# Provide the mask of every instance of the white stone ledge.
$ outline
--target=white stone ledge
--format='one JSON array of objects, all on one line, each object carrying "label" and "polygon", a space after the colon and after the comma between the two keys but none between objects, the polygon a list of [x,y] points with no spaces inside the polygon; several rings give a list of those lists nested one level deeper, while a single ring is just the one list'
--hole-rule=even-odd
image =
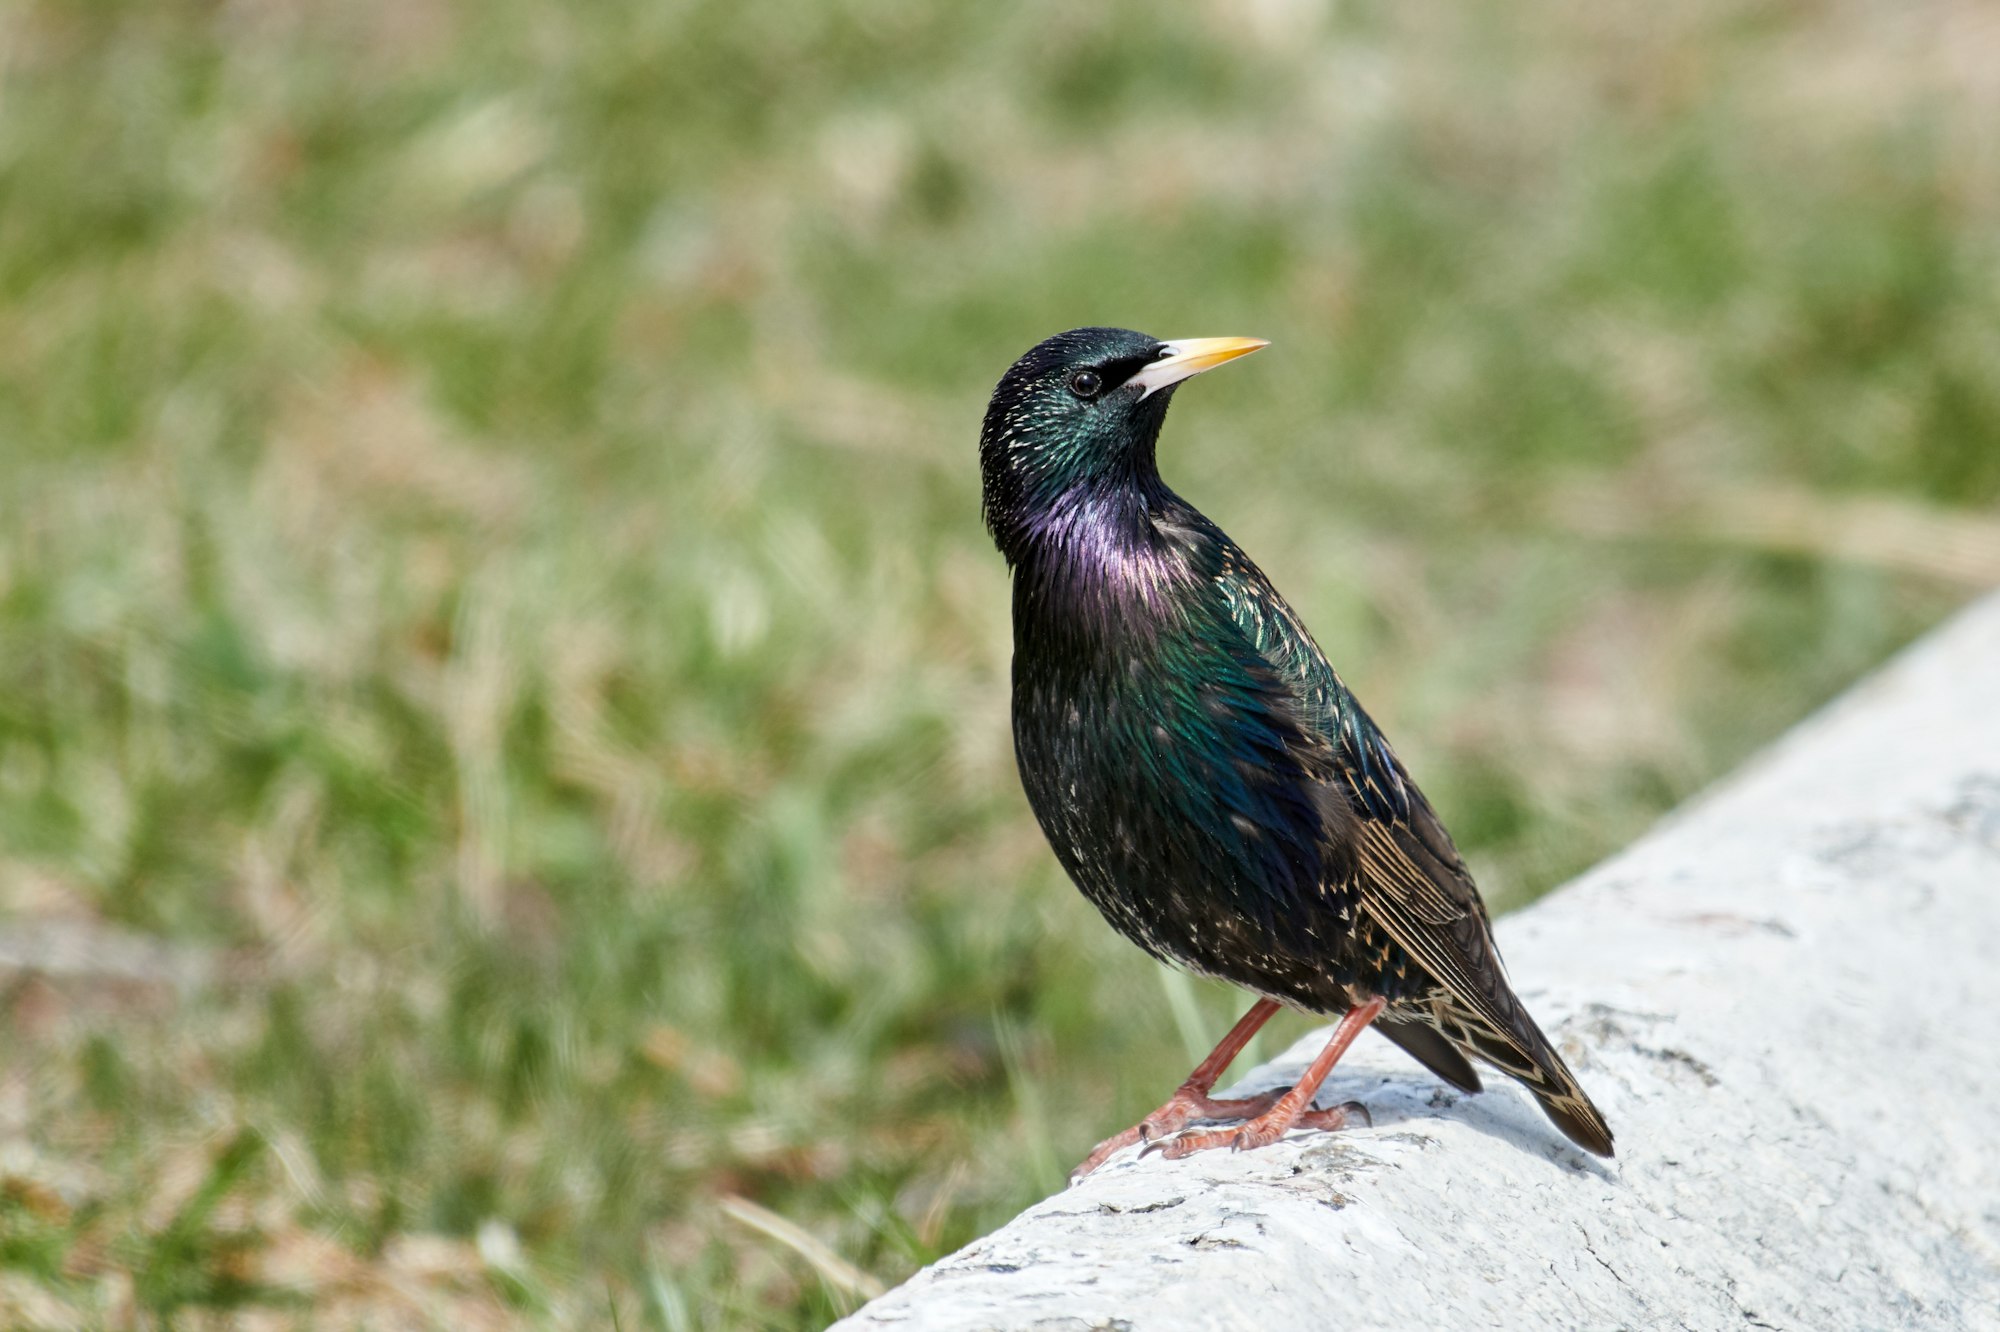
[{"label": "white stone ledge", "polygon": [[[1170,1161],[1126,1155],[845,1319],[838,1328],[921,1330],[1239,1329],[1272,1332],[1336,1329],[1599,1328],[1844,1330],[2000,1329],[2000,597],[1986,598],[1611,861],[1498,926],[1514,979],[1615,1127],[1619,1157],[1600,1163],[1569,1147],[1518,1088],[1494,1074],[1480,1097],[1459,1097],[1378,1037],[1365,1037],[1329,1080],[1321,1104],[1358,1098],[1373,1110],[1373,1129],[1294,1134],[1266,1150]],[[1243,1080],[1245,1089],[1288,1084],[1324,1037],[1317,1033]],[[1161,1069],[1162,1095],[1184,1070]]]}]

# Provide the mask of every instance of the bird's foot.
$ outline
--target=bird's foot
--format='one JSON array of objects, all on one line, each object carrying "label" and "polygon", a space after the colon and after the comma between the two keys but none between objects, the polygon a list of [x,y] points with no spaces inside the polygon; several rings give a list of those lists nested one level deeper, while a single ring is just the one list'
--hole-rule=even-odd
[{"label": "bird's foot", "polygon": [[1276,1091],[1241,1100],[1214,1100],[1190,1084],[1184,1084],[1169,1100],[1135,1125],[1103,1141],[1070,1173],[1071,1183],[1082,1179],[1120,1150],[1136,1142],[1145,1142],[1149,1151],[1193,1121],[1236,1121],[1262,1115],[1278,1102],[1284,1092]]},{"label": "bird's foot", "polygon": [[1351,1126],[1372,1126],[1372,1117],[1362,1103],[1351,1101],[1327,1110],[1300,1110],[1296,1102],[1287,1105],[1288,1096],[1281,1099],[1269,1110],[1237,1128],[1182,1134],[1160,1148],[1168,1159],[1180,1159],[1200,1151],[1226,1147],[1240,1151],[1266,1146],[1278,1140],[1295,1127],[1330,1131]]}]

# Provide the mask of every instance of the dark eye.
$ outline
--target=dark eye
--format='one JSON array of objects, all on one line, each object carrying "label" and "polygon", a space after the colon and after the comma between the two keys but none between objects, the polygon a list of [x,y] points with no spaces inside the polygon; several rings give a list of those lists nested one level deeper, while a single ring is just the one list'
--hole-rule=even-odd
[{"label": "dark eye", "polygon": [[1069,386],[1072,392],[1079,397],[1087,399],[1096,396],[1103,387],[1102,377],[1093,370],[1085,369],[1074,372],[1069,379]]}]

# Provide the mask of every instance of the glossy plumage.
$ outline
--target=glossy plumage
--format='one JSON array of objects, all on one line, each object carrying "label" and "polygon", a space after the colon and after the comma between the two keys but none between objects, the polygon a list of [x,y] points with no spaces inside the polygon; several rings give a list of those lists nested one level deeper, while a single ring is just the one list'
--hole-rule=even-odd
[{"label": "glossy plumage", "polygon": [[1047,340],[1016,363],[995,391],[981,437],[986,522],[1014,572],[1013,727],[1020,773],[1031,805],[1064,869],[1115,928],[1155,956],[1296,1007],[1338,1015],[1378,997],[1387,1004],[1376,1026],[1444,1080],[1468,1092],[1480,1089],[1470,1055],[1523,1082],[1565,1134],[1592,1152],[1610,1154],[1610,1130],[1506,982],[1479,894],[1440,819],[1283,597],[1232,540],[1160,481],[1153,450],[1174,386],[1140,388],[1173,347],[1127,330],[1081,329]]}]

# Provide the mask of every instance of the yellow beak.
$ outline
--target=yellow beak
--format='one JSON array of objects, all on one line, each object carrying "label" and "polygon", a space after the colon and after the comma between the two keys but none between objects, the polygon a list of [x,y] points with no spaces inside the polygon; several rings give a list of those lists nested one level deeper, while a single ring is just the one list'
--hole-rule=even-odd
[{"label": "yellow beak", "polygon": [[1223,337],[1174,340],[1163,344],[1160,359],[1150,363],[1126,382],[1142,386],[1141,399],[1160,389],[1268,346],[1268,341],[1253,338]]}]

